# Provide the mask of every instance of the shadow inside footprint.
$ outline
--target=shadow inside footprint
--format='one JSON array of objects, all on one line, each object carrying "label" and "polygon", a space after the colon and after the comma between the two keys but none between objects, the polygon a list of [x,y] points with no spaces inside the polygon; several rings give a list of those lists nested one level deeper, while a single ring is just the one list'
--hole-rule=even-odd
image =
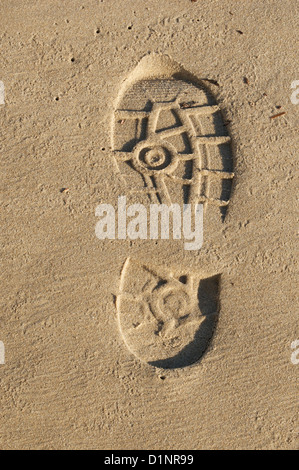
[{"label": "shadow inside footprint", "polygon": [[196,363],[200,360],[206,351],[212,337],[218,319],[219,301],[219,295],[220,275],[201,280],[198,290],[198,297],[199,307],[202,315],[206,317],[204,321],[195,335],[193,340],[178,353],[174,356],[166,359],[149,362],[149,364],[157,368],[170,369],[183,368]]}]

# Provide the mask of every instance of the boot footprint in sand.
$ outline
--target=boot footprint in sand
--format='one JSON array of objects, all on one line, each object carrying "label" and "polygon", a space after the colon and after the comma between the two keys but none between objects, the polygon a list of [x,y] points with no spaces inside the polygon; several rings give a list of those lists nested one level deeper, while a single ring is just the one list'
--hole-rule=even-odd
[{"label": "boot footprint in sand", "polygon": [[[211,206],[217,209],[219,219],[224,220],[229,201],[233,179],[232,156],[230,141],[220,110],[213,96],[201,82],[167,57],[155,56],[144,58],[124,85],[119,97],[113,120],[113,154],[120,174],[124,179],[128,196],[147,194],[151,203],[168,205],[175,204],[203,204],[205,215]],[[186,268],[168,268],[166,259],[153,266],[128,258],[122,270],[117,306],[119,327],[125,343],[130,351],[141,360],[157,367],[168,369],[185,367],[198,362],[207,348],[214,331],[219,311],[219,274],[206,278],[191,272]]]}]

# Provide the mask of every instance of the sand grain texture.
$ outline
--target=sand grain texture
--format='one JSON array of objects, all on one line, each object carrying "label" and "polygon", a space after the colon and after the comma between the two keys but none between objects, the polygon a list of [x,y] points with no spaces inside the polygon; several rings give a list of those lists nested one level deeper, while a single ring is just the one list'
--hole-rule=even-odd
[{"label": "sand grain texture", "polygon": [[[5,85],[5,104],[0,106],[1,200],[1,282],[0,339],[5,344],[6,364],[0,366],[0,449],[293,449],[298,447],[298,367],[291,363],[291,342],[298,338],[297,259],[298,251],[295,239],[297,211],[295,204],[299,106],[290,103],[291,83],[298,78],[298,2],[294,0],[189,1],[95,0],[87,1],[1,0],[0,79]],[[154,56],[180,66],[204,85],[219,107],[231,143],[227,154],[233,165],[221,169],[235,174],[226,199],[230,201],[223,221],[218,206],[209,206],[205,215],[204,244],[199,254],[184,250],[182,242],[139,240],[99,241],[95,235],[95,207],[101,203],[117,204],[117,198],[128,190],[114,157],[118,146],[113,134],[115,114],[127,80],[131,79],[145,56],[147,65]],[[169,356],[148,355],[140,343],[128,350],[119,327],[117,302],[124,265],[129,256],[142,266],[155,265],[196,274],[200,280],[220,276],[217,326],[207,349],[196,366],[163,370],[148,363]],[[131,196],[133,201],[147,201],[147,194]],[[145,81],[151,76],[144,65]],[[286,112],[273,120],[269,117]]]}]

